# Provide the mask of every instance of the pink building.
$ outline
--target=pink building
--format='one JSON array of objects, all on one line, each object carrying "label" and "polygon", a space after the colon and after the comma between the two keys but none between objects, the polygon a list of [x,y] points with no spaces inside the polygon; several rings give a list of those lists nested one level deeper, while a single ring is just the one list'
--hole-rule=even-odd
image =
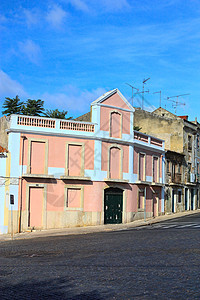
[{"label": "pink building", "polygon": [[[164,214],[164,141],[133,130],[134,109],[119,91],[115,89],[103,95],[91,104],[91,122],[84,122],[13,115],[7,120],[8,144],[8,153],[5,174],[9,172],[11,179],[15,178],[17,182],[13,185],[10,181],[9,187],[5,191],[3,207],[7,204],[6,217],[0,227],[2,233],[11,231],[11,224],[15,232],[26,230],[30,228],[40,229],[103,224],[131,222],[135,220]],[[8,195],[14,195],[14,204],[8,204]],[[12,208],[13,221],[11,222],[11,210]]]}]

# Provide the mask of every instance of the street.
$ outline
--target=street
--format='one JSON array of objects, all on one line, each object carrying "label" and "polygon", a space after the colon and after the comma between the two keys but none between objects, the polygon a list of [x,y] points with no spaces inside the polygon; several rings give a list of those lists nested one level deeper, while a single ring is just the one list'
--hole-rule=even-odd
[{"label": "street", "polygon": [[79,235],[48,237],[0,242],[0,299],[108,299],[200,299],[200,213],[146,226],[142,226],[131,229]]}]

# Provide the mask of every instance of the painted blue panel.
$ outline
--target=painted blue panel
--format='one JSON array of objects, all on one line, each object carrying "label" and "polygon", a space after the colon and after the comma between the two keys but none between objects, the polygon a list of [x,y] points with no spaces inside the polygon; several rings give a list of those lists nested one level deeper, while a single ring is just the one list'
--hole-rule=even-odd
[{"label": "painted blue panel", "polygon": [[48,167],[48,175],[54,175],[55,178],[60,178],[61,175],[62,177],[65,173],[65,168]]}]

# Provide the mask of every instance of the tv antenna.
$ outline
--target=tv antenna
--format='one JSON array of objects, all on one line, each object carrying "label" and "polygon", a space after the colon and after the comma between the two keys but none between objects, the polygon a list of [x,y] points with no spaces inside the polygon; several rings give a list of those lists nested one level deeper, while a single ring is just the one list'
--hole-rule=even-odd
[{"label": "tv antenna", "polygon": [[[178,98],[184,96],[189,95],[191,94],[180,94],[182,95],[178,95],[167,97],[167,99],[165,100],[172,102],[172,106],[175,110],[175,114],[176,114],[176,110],[178,105],[183,105],[184,107],[185,103],[184,102],[180,102],[179,103]],[[176,98],[176,100],[171,100],[171,98]]]},{"label": "tv antenna", "polygon": [[155,94],[159,93],[160,95],[160,108],[161,106],[161,91],[156,92],[152,93]]},{"label": "tv antenna", "polygon": [[131,85],[132,84],[126,83],[126,84],[132,88],[132,98],[131,96],[132,102],[131,100],[132,104],[133,107],[133,100],[134,94],[133,93],[133,89],[136,89],[138,93],[139,89],[136,88]]},{"label": "tv antenna", "polygon": [[[143,95],[142,100],[142,111],[143,109],[144,99],[144,95],[145,91],[144,90],[144,86],[146,83],[150,78],[146,78],[148,79],[144,79],[143,82],[143,90],[142,93],[143,93],[142,97]],[[149,92],[149,91],[148,90],[148,92]]]}]

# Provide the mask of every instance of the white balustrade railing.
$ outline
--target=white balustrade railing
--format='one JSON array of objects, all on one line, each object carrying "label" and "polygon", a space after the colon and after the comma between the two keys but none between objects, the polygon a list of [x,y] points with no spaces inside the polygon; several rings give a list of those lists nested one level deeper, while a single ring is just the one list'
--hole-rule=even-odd
[{"label": "white balustrade railing", "polygon": [[[83,122],[78,122],[70,120],[58,120],[39,117],[19,116],[17,118],[17,123],[18,125],[27,126],[39,127],[46,128],[50,128],[54,129],[57,128],[67,130],[79,131],[90,132],[94,132],[94,128],[95,128],[94,124]],[[56,125],[57,122],[57,127]]]},{"label": "white balustrade railing", "polygon": [[91,124],[82,122],[66,121],[60,121],[60,129],[70,130],[81,131],[90,132],[94,132],[94,124]]}]

